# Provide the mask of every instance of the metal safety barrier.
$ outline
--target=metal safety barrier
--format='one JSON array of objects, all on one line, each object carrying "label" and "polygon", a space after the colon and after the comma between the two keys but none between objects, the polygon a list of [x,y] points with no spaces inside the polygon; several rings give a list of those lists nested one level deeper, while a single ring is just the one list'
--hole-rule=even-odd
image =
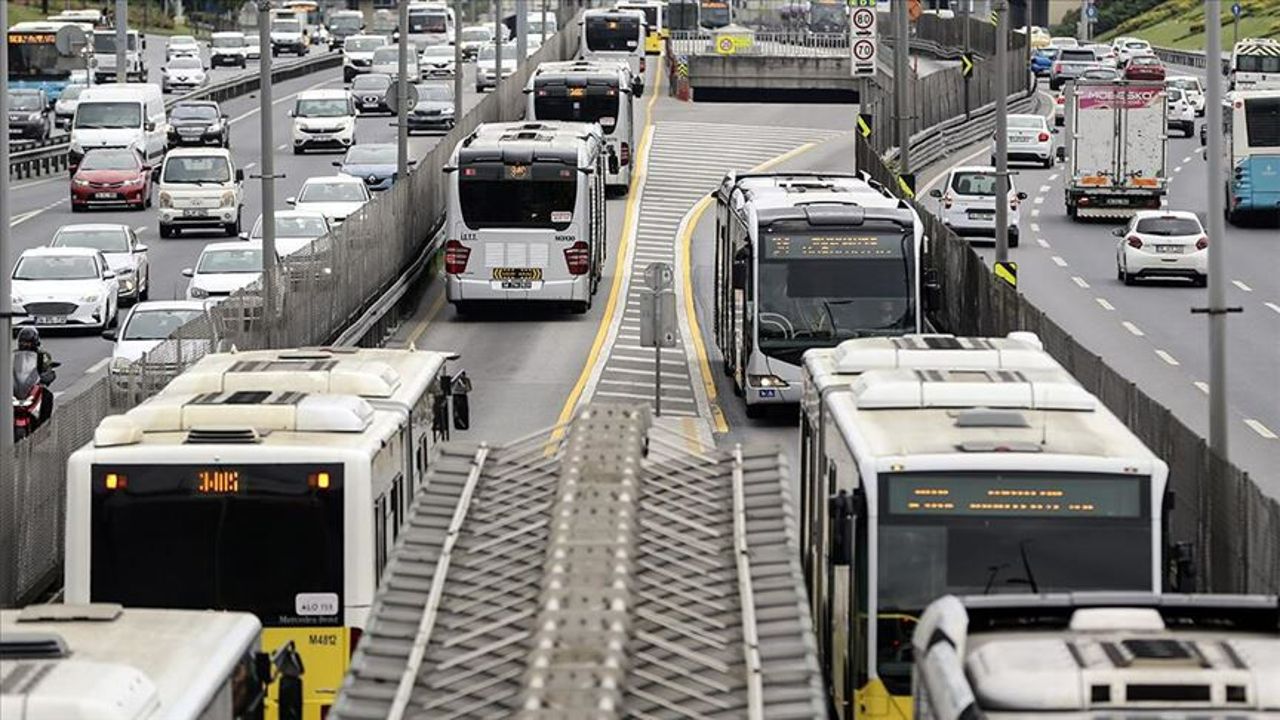
[{"label": "metal safety barrier", "polygon": [[[1151,48],[1162,61],[1171,64],[1199,68],[1207,68],[1210,64],[1206,52],[1157,47]],[[1221,59],[1221,68],[1224,73],[1229,69],[1230,61],[1230,52],[1223,52]]]}]

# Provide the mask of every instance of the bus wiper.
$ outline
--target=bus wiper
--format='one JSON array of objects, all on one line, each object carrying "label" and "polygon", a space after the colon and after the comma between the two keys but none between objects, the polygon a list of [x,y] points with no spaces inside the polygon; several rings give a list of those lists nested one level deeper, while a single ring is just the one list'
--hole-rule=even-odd
[{"label": "bus wiper", "polygon": [[1027,550],[1027,546],[1030,542],[1025,539],[1019,542],[1019,552],[1026,577],[1025,580],[1030,587],[1033,593],[1039,593],[1038,586],[1034,578]]}]

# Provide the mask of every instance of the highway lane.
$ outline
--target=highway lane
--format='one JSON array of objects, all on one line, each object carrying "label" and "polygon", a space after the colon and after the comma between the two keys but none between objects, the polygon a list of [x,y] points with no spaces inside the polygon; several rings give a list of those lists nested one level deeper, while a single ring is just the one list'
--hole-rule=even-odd
[{"label": "highway lane", "polygon": [[[151,266],[152,299],[183,298],[187,282],[180,270],[191,266],[206,243],[230,239],[217,232],[188,232],[177,238],[160,240],[155,209],[140,211],[103,210],[72,214],[68,202],[68,178],[63,174],[15,185],[11,197],[14,216],[14,258],[25,249],[47,244],[58,227],[65,224],[94,222],[125,223],[139,230],[148,249]],[[342,86],[340,68],[275,84],[274,108],[272,112],[277,173],[286,176],[276,181],[277,209],[287,209],[285,198],[294,195],[307,177],[330,175],[337,171],[330,163],[341,158],[341,153],[311,153],[293,156],[290,144],[291,120],[287,114],[297,93],[306,89]],[[63,365],[60,385],[65,389],[84,372],[96,369],[110,355],[111,345],[94,334],[44,331],[50,350]],[[238,165],[250,176],[256,172],[260,158],[260,132],[256,96],[248,96],[224,102],[224,110],[232,121],[231,149]],[[388,116],[361,116],[356,129],[359,143],[395,142],[394,119]],[[246,178],[242,221],[246,232],[262,210],[258,180]],[[442,134],[414,134],[410,140],[410,153],[419,157],[433,147]],[[464,108],[468,109],[478,102],[469,68],[464,68]]]}]

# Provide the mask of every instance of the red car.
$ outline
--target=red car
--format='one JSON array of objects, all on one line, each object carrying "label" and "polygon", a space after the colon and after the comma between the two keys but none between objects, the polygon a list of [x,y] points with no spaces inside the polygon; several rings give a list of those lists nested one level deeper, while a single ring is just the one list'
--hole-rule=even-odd
[{"label": "red car", "polygon": [[1138,55],[1129,60],[1124,69],[1124,77],[1128,80],[1139,80],[1164,81],[1166,74],[1165,68],[1158,57],[1151,55]]},{"label": "red car", "polygon": [[134,150],[125,148],[99,148],[89,150],[81,160],[71,179],[71,205],[73,211],[82,211],[91,207],[109,206],[142,209],[151,206],[151,182],[150,169]]}]

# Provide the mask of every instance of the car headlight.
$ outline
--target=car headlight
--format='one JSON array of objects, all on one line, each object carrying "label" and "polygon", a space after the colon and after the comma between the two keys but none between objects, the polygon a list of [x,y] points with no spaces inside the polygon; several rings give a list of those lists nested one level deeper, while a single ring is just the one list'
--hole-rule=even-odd
[{"label": "car headlight", "polygon": [[235,192],[227,191],[221,195],[221,207],[232,207],[235,203]]},{"label": "car headlight", "polygon": [[764,388],[782,388],[789,387],[789,383],[779,377],[772,375],[749,375],[749,384]]},{"label": "car headlight", "polygon": [[446,115],[454,115],[454,107],[447,107],[442,109],[441,114]]},{"label": "car headlight", "polygon": [[142,177],[126,180],[121,184],[128,187],[133,187],[140,186],[144,183],[144,179]]},{"label": "car headlight", "polygon": [[87,187],[91,185],[88,181],[80,179],[73,179],[73,184],[79,187]]},{"label": "car headlight", "polygon": [[25,305],[25,301],[21,296],[15,295],[11,295],[11,305],[16,308],[21,307]]},{"label": "car headlight", "polygon": [[161,192],[159,195],[159,206],[162,208],[172,208],[172,197],[170,193],[166,192]]},{"label": "car headlight", "polygon": [[206,298],[210,295],[206,290],[197,286],[194,286],[189,289],[189,293],[192,298],[201,299]]},{"label": "car headlight", "polygon": [[84,295],[79,298],[80,302],[88,303],[97,301],[99,297],[99,293],[90,293]]},{"label": "car headlight", "polygon": [[42,114],[33,112],[29,114],[28,121],[37,122],[42,119]]}]

